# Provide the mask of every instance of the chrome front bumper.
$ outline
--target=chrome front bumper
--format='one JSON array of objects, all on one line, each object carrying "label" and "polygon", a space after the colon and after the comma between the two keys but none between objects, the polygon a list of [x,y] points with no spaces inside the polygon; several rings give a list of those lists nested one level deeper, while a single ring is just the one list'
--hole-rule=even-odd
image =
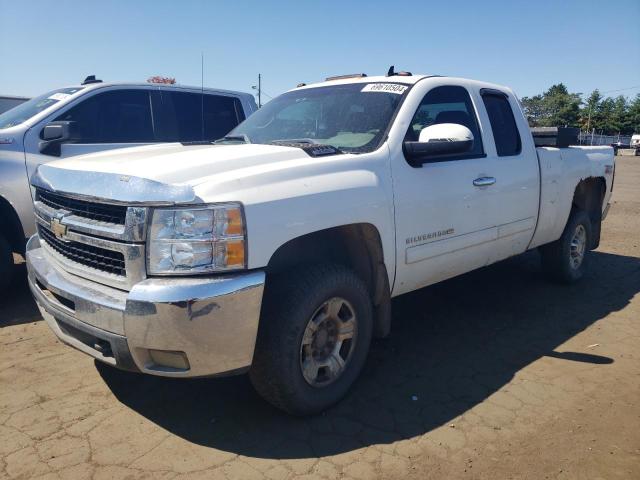
[{"label": "chrome front bumper", "polygon": [[127,292],[84,279],[64,271],[43,249],[36,234],[28,241],[26,254],[29,284],[42,315],[56,335],[64,342],[99,360],[123,369],[163,376],[180,377],[197,377],[231,373],[243,371],[251,365],[257,333],[265,277],[265,273],[261,271],[215,277],[189,278],[150,278],[137,283]]}]

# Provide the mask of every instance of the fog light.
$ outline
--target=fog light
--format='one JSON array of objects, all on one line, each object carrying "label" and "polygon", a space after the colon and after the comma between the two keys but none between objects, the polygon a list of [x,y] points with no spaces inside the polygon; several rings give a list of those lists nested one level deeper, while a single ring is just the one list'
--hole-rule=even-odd
[{"label": "fog light", "polygon": [[184,352],[176,351],[154,350],[150,349],[148,351],[151,361],[155,364],[154,366],[164,367],[179,370],[189,370],[190,366],[186,355]]}]

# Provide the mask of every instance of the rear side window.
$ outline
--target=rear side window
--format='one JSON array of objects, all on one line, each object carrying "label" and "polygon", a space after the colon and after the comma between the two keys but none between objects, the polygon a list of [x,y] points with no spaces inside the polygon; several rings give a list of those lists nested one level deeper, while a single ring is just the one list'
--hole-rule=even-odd
[{"label": "rear side window", "polygon": [[195,141],[203,140],[202,123],[202,98],[200,94],[196,94],[185,92],[162,91],[162,100],[165,114],[164,116],[168,127],[167,136],[164,140],[173,142],[178,141],[184,142]]},{"label": "rear side window", "polygon": [[66,120],[76,122],[76,126],[79,137],[79,143],[143,143],[156,141],[153,127],[149,91],[140,89],[141,90],[114,90],[97,94],[88,98],[59,116],[55,120]]},{"label": "rear side window", "polygon": [[218,95],[162,90],[162,97],[164,111],[163,122],[166,126],[165,140],[184,142],[208,140],[215,140],[224,136],[244,119],[240,103],[237,98]]},{"label": "rear side window", "polygon": [[239,100],[235,97],[231,97],[214,95],[205,95],[204,100],[204,128],[205,140],[216,140],[226,135],[241,122],[244,118]]},{"label": "rear side window", "polygon": [[462,157],[475,157],[484,154],[482,140],[477,119],[468,91],[460,86],[442,86],[434,88],[427,93],[421,102],[412,120],[405,138],[408,141],[417,141],[422,129],[430,125],[446,123],[453,123],[465,126],[472,132],[474,139],[473,149]]},{"label": "rear side window", "polygon": [[516,124],[512,109],[507,98],[501,95],[493,94],[484,94],[482,97],[491,125],[498,156],[509,156],[518,155],[521,151],[521,139]]}]

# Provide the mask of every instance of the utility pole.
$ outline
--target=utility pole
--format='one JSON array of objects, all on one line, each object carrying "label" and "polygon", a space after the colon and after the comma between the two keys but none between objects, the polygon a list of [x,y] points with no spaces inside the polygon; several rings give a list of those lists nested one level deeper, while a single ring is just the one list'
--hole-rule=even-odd
[{"label": "utility pole", "polygon": [[258,74],[258,84],[257,86],[255,85],[252,86],[252,89],[257,90],[258,102],[258,106],[260,109],[261,105],[261,74]]}]

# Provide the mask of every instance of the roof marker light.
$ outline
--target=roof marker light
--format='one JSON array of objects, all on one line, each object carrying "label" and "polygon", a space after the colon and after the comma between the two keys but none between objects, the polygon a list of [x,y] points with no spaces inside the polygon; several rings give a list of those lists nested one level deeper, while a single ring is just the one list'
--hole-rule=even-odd
[{"label": "roof marker light", "polygon": [[345,75],[331,76],[326,78],[325,81],[330,81],[346,79],[353,78],[360,78],[367,77],[367,74],[363,73],[358,73],[360,74],[349,74]]}]

